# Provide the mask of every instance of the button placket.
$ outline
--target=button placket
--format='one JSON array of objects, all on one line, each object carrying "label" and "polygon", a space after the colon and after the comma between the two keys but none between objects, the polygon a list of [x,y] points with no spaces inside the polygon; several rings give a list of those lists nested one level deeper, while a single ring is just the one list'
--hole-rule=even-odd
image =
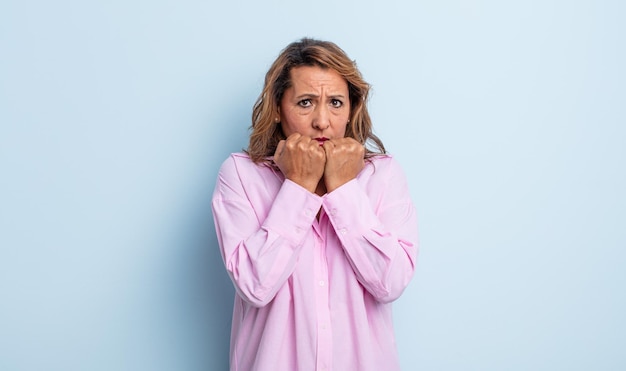
[{"label": "button placket", "polygon": [[320,240],[315,242],[319,247],[316,257],[315,278],[316,308],[317,330],[317,341],[316,370],[329,370],[332,362],[332,331],[329,325],[330,321],[329,288],[329,279],[326,252],[326,234],[330,227],[328,218],[320,217]]}]

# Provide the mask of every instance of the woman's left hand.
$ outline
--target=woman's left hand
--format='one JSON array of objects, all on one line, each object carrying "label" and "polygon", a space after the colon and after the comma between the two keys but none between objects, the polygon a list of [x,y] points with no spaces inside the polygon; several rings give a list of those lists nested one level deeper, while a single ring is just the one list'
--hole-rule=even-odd
[{"label": "woman's left hand", "polygon": [[364,167],[364,159],[365,151],[364,146],[354,139],[349,137],[327,140],[323,145],[326,155],[326,160],[323,179],[326,187],[326,192],[331,192],[335,189],[355,178]]}]

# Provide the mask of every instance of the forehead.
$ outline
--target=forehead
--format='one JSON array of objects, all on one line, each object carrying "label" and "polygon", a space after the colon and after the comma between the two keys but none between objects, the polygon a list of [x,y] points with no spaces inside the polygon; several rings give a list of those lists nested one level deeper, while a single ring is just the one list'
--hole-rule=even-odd
[{"label": "forehead", "polygon": [[318,90],[322,88],[344,92],[347,92],[348,88],[346,80],[336,71],[330,68],[322,68],[318,66],[299,66],[291,69],[290,74],[292,86],[295,90],[306,89],[311,89]]}]

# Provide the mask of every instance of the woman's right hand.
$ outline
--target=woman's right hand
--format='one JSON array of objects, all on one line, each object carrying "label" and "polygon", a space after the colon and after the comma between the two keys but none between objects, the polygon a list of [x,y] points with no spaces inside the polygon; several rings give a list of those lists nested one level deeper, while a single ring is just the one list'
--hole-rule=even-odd
[{"label": "woman's right hand", "polygon": [[281,140],[276,149],[274,156],[274,161],[285,177],[313,193],[315,192],[318,184],[324,173],[325,165],[325,152],[318,142],[309,137],[294,133],[285,140]]}]

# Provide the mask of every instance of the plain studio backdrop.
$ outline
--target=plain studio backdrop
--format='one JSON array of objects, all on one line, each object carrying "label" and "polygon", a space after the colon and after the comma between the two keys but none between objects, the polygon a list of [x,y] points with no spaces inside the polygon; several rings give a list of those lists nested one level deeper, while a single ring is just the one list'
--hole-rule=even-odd
[{"label": "plain studio backdrop", "polygon": [[398,348],[404,370],[626,370],[626,52],[626,3],[615,0],[531,1],[240,1],[31,1],[5,0],[0,5],[0,370],[124,371],[227,370],[231,311],[234,293],[219,254],[209,205],[218,168],[228,154],[246,147],[251,110],[269,66],[283,47],[304,35],[334,41],[350,54],[373,87],[370,108],[376,132],[405,169],[419,214],[421,252],[414,281],[394,306]]}]

